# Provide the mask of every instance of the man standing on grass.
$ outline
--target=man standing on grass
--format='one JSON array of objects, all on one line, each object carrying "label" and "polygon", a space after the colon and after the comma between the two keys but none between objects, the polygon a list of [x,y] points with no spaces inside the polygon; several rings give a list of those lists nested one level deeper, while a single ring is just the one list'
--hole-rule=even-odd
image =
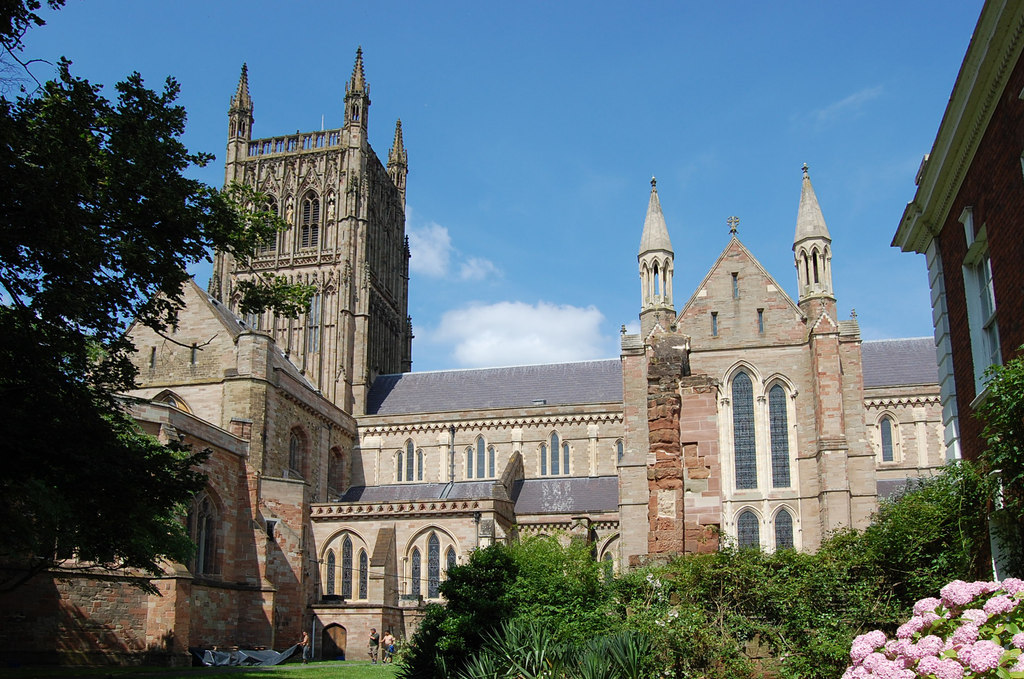
[{"label": "man standing on grass", "polygon": [[375,628],[371,628],[369,638],[369,644],[368,649],[369,655],[373,664],[377,663],[378,654],[380,639],[380,637]]}]

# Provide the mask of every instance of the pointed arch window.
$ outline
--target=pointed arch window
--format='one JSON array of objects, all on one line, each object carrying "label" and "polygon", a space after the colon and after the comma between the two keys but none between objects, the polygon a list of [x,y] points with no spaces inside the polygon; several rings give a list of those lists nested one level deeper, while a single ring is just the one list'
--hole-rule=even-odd
[{"label": "pointed arch window", "polygon": [[446,572],[448,572],[456,566],[456,561],[457,559],[455,551],[453,547],[449,547],[446,551]]},{"label": "pointed arch window", "polygon": [[311,191],[307,193],[303,199],[301,207],[300,240],[300,249],[317,248],[319,241],[320,201],[316,193]]},{"label": "pointed arch window", "polygon": [[424,458],[424,454],[422,449],[418,449],[416,457],[417,465],[417,480],[422,481],[423,479]]},{"label": "pointed arch window", "polygon": [[487,447],[487,451],[488,477],[493,478],[495,477],[495,472],[496,454],[495,449],[493,445]]},{"label": "pointed arch window", "polygon": [[812,251],[812,259],[813,281],[815,284],[819,284],[819,259],[817,250]]},{"label": "pointed arch window", "polygon": [[326,559],[326,576],[325,593],[328,595],[334,595],[335,591],[336,581],[335,582],[336,575],[335,571],[336,567],[336,558],[334,550],[329,550]]},{"label": "pointed arch window", "polygon": [[421,555],[418,548],[414,548],[412,552],[411,561],[411,571],[410,594],[419,597],[421,592]]},{"label": "pointed arch window", "polygon": [[733,434],[735,481],[737,489],[757,489],[757,475],[756,448],[752,382],[746,372],[738,372],[733,380],[732,389],[733,417]]},{"label": "pointed arch window", "polygon": [[[277,248],[277,232],[269,236],[259,245],[257,250],[258,254],[263,254],[275,252]],[[275,216],[279,216],[279,206],[276,198],[270,196],[263,210]]]},{"label": "pointed arch window", "polygon": [[794,541],[793,518],[787,509],[780,510],[775,519],[775,546],[776,550],[794,548]]},{"label": "pointed arch window", "polygon": [[477,478],[484,478],[486,457],[485,446],[485,442],[483,438],[479,437],[476,443],[476,462]]},{"label": "pointed arch window", "polygon": [[353,547],[351,539],[346,535],[342,544],[342,597],[347,600],[352,599],[353,551]]},{"label": "pointed arch window", "polygon": [[299,430],[295,429],[290,433],[289,446],[288,471],[301,478],[303,474],[302,466],[304,455],[304,438]]},{"label": "pointed arch window", "polygon": [[617,463],[621,464],[624,456],[624,446],[622,440],[618,440],[616,443],[616,459]]},{"label": "pointed arch window", "polygon": [[749,548],[760,548],[759,522],[755,513],[749,510],[745,510],[739,514],[737,522],[737,544],[740,549]]},{"label": "pointed arch window", "polygon": [[321,296],[318,291],[312,298],[310,303],[310,307],[306,315],[307,319],[307,327],[306,331],[307,343],[307,351],[310,353],[315,353],[320,351],[321,316]]},{"label": "pointed arch window", "polygon": [[427,597],[433,599],[439,597],[440,572],[440,545],[439,540],[436,534],[432,533],[428,541],[428,545],[427,584],[428,590]]},{"label": "pointed arch window", "polygon": [[414,481],[414,457],[415,455],[414,444],[410,439],[406,445],[405,461],[406,463],[406,472],[405,481]]},{"label": "pointed arch window", "polygon": [[473,479],[473,459],[474,455],[472,447],[467,447],[466,452],[466,479]]},{"label": "pointed arch window", "polygon": [[359,565],[358,598],[364,600],[368,598],[368,557],[365,549],[361,549],[359,555]]},{"label": "pointed arch window", "polygon": [[888,416],[884,416],[880,422],[881,445],[882,459],[883,462],[892,462],[895,458],[894,435],[894,429],[892,419]]},{"label": "pointed arch window", "polygon": [[216,508],[209,496],[204,493],[201,498],[194,506],[191,519],[191,533],[197,547],[194,565],[194,573],[205,575],[218,573],[216,548],[217,516]]},{"label": "pointed arch window", "polygon": [[786,393],[781,385],[776,384],[769,391],[769,416],[771,448],[772,486],[778,488],[785,488],[791,486],[790,471],[789,436]]},{"label": "pointed arch window", "polygon": [[402,482],[403,478],[403,464],[404,456],[402,451],[398,451],[395,455],[396,473],[396,482]]}]

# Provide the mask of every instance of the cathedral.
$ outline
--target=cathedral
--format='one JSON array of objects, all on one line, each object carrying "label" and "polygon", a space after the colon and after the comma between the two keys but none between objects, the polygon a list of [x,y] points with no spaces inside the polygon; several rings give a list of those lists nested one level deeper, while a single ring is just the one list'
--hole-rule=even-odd
[{"label": "cathedral", "polygon": [[[411,373],[412,322],[408,314],[409,248],[404,229],[408,157],[398,120],[385,163],[369,144],[370,91],[360,50],[346,87],[341,128],[271,137],[253,137],[254,103],[245,66],[229,106],[225,179],[259,189],[289,227],[243,262],[217,252],[208,290],[189,284],[173,343],[139,324],[131,329],[140,374],[131,409],[141,428],[160,438],[210,450],[207,489],[193,500],[187,520],[198,550],[191,564],[169,564],[154,597],[98,576],[37,582],[18,597],[47,597],[55,624],[41,621],[0,633],[0,646],[81,660],[159,655],[183,662],[189,647],[289,647],[309,631],[316,659],[362,658],[370,627],[409,637],[450,569],[480,547],[536,534],[585,540],[596,558],[617,571],[680,554],[715,551],[725,544],[756,548],[815,550],[830,531],[867,525],[879,499],[945,463],[934,344],[931,338],[862,341],[856,318],[840,318],[832,282],[833,242],[805,166],[792,244],[796,300],[732,232],[701,283],[677,308],[673,285],[674,253],[656,184],[652,179],[645,220],[637,225],[640,334],[621,333],[621,355],[600,361]],[[297,318],[239,314],[239,283],[268,273],[316,286],[312,306]]]}]

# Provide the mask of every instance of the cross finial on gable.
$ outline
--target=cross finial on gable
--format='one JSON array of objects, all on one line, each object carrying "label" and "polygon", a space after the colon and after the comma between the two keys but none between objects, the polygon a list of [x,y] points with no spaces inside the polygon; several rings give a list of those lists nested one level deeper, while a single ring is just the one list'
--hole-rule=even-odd
[{"label": "cross finial on gable", "polygon": [[738,224],[740,223],[740,219],[736,216],[731,216],[727,219],[730,229],[730,234],[735,235],[737,231]]}]

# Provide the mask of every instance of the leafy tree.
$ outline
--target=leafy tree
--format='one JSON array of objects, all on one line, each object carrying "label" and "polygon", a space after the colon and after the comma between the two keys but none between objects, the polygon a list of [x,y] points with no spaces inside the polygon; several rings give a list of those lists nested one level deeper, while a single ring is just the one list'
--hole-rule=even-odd
[{"label": "leafy tree", "polygon": [[[161,559],[187,560],[192,547],[180,518],[182,506],[205,481],[195,469],[204,456],[139,435],[117,396],[135,386],[134,349],[126,331],[133,319],[160,332],[175,324],[189,265],[207,258],[212,247],[235,254],[241,261],[281,226],[280,220],[250,207],[262,204],[260,195],[239,186],[222,193],[184,175],[190,167],[205,165],[213,156],[190,153],[180,141],[186,122],[185,110],[175,103],[179,85],[169,78],[160,92],[147,89],[137,72],[116,86],[116,102],[102,97],[100,88],[71,75],[68,61],[60,62],[57,80],[47,83],[32,95],[0,100],[0,400],[5,416],[0,427],[0,568],[0,589],[16,586],[39,571],[87,563],[110,568],[138,568],[159,574]],[[254,288],[255,305],[293,316],[309,303],[310,288],[283,286],[275,279]],[[33,12],[40,4],[31,1],[0,6],[3,46],[17,45],[25,26],[38,22]]]},{"label": "leafy tree", "polygon": [[1004,551],[1005,565],[1009,571],[1019,576],[1024,575],[1024,357],[1019,355],[1001,366],[989,368],[986,396],[975,412],[984,424],[982,434],[986,447],[979,460],[986,471],[997,472],[998,484],[993,490],[993,526]]}]

